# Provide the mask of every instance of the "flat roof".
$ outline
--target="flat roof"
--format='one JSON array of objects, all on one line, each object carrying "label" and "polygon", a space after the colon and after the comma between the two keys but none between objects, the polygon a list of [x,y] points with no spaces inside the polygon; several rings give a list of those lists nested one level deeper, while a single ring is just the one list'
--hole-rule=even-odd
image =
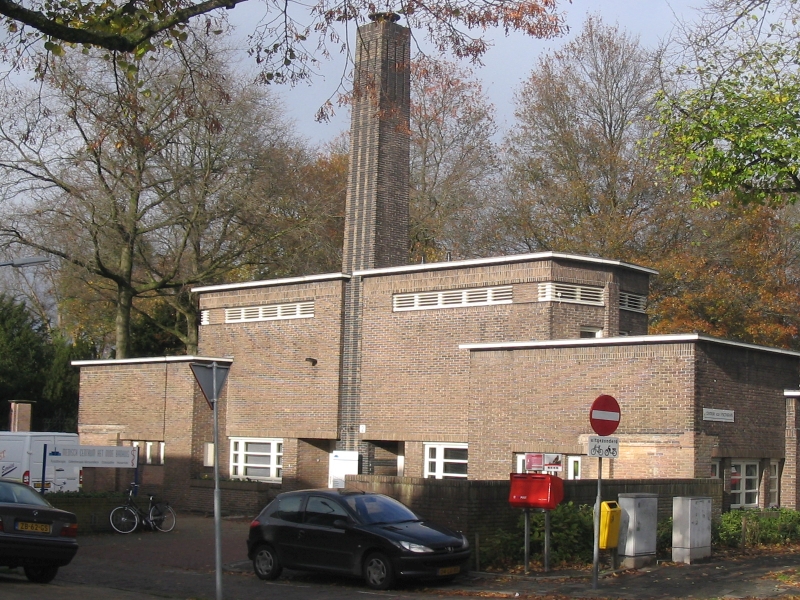
[{"label": "flat roof", "polygon": [[226,291],[241,289],[303,283],[341,279],[348,279],[352,276],[342,273],[331,273],[324,274],[286,278],[263,280],[226,284],[196,287],[191,289],[192,292],[199,293]]},{"label": "flat roof", "polygon": [[480,351],[485,350],[505,350],[593,346],[610,346],[665,343],[674,343],[702,341],[791,356],[800,357],[800,352],[717,338],[701,334],[676,334],[610,337],[606,338],[583,338],[514,342],[459,344],[460,349]]},{"label": "flat roof", "polygon": [[197,362],[209,364],[215,362],[229,365],[233,363],[233,357],[218,358],[187,355],[182,355],[178,356],[171,356],[119,359],[81,360],[71,361],[72,366],[91,366],[114,365],[158,363],[185,362]]},{"label": "flat roof", "polygon": [[[386,274],[395,274],[466,268],[552,259],[560,259],[606,266],[619,267],[654,275],[659,271],[621,261],[548,251],[546,252],[499,256],[495,257],[398,266],[354,271],[352,276],[374,276]],[[320,281],[342,279],[349,279],[351,275],[340,273],[325,274],[215,285],[192,288],[191,292],[200,293],[218,292],[260,287],[297,284]]]},{"label": "flat roof", "polygon": [[573,261],[619,267],[655,275],[659,271],[620,261],[578,255],[548,251],[546,252],[511,255],[505,255],[496,257],[432,263],[425,263],[384,268],[354,271],[353,275],[364,276],[433,270],[437,270],[503,264],[550,259],[561,259]]}]

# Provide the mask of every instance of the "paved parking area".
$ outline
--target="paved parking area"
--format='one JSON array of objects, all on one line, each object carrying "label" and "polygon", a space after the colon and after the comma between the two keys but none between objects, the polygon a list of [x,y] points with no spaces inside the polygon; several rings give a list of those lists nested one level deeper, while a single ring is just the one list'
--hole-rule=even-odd
[{"label": "paved parking area", "polygon": [[[360,580],[288,571],[275,582],[260,581],[255,577],[246,555],[245,543],[250,519],[225,519],[222,528],[223,589],[225,600],[244,600],[279,597],[283,600],[335,600],[374,596],[403,599],[427,599],[435,597],[558,598],[604,598],[626,600],[662,600],[691,597],[695,599],[800,597],[800,560],[800,550],[787,547],[778,552],[756,552],[742,555],[716,556],[706,563],[691,565],[664,564],[601,578],[598,590],[592,590],[590,573],[554,571],[547,575],[523,577],[469,573],[446,585],[409,584],[387,592],[370,591]],[[213,518],[181,514],[175,530],[168,534],[140,531],[130,535],[106,534],[79,537],[80,549],[72,564],[61,569],[53,584],[40,585],[28,583],[21,571],[0,569],[0,599],[5,600],[150,600],[168,598],[187,600],[214,600],[216,595]]]}]

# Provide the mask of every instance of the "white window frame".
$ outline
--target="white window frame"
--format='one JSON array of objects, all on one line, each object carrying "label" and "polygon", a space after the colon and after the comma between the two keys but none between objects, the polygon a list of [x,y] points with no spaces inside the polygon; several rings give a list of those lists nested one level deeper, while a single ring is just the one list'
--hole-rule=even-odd
[{"label": "white window frame", "polygon": [[445,458],[446,450],[454,449],[459,450],[468,450],[468,443],[424,443],[424,477],[438,479],[467,479],[468,473],[445,473],[445,464],[466,464],[468,469],[468,459],[449,459]]},{"label": "white window frame", "polygon": [[[283,438],[265,438],[231,437],[230,442],[230,452],[229,471],[231,479],[280,482],[282,478]],[[270,451],[248,451],[247,444],[270,444]],[[258,475],[248,474],[248,468],[261,469],[269,469],[269,475]],[[247,456],[254,457],[269,457],[269,464],[247,461]]]},{"label": "white window frame", "polygon": [[[731,464],[731,508],[757,508],[759,504],[760,465],[758,460],[732,459]],[[738,483],[734,483],[734,469],[739,473]]]},{"label": "white window frame", "polygon": [[512,286],[477,288],[421,292],[397,294],[393,295],[393,312],[425,310],[506,304],[511,304],[513,300],[513,290]]},{"label": "white window frame", "polygon": [[592,286],[584,286],[572,284],[552,282],[542,282],[538,284],[538,301],[542,302],[549,301],[590,305],[599,306],[604,306],[604,288]]},{"label": "white window frame", "polygon": [[779,493],[780,489],[780,466],[779,461],[775,460],[770,461],[769,469],[769,481],[768,500],[767,507],[778,507],[780,504],[780,497]]},{"label": "white window frame", "polygon": [[721,477],[721,459],[712,459],[711,466],[711,473],[710,477],[718,479]]},{"label": "white window frame", "polygon": [[225,323],[257,322],[266,321],[295,319],[314,318],[315,305],[314,301],[300,302],[244,307],[234,307],[225,309]]},{"label": "white window frame", "polygon": [[[599,327],[582,326],[580,329],[580,338],[584,339],[593,338],[603,338],[603,328]],[[583,335],[585,334],[591,334],[589,335]]]}]

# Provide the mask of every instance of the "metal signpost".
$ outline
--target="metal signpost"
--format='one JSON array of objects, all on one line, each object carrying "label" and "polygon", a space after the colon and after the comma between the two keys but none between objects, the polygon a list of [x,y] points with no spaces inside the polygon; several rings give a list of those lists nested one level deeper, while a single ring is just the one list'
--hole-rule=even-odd
[{"label": "metal signpost", "polygon": [[619,455],[618,438],[607,437],[615,432],[619,424],[621,417],[620,409],[616,399],[608,395],[600,395],[593,403],[590,409],[590,423],[593,429],[600,437],[590,437],[588,455],[598,457],[597,495],[594,512],[594,537],[592,589],[598,589],[599,562],[600,516],[602,498],[601,496],[602,464],[603,456],[613,458]]},{"label": "metal signpost", "polygon": [[214,473],[215,488],[214,493],[215,550],[216,576],[216,600],[223,600],[222,581],[221,532],[221,499],[219,483],[219,427],[218,404],[219,395],[229,372],[231,361],[225,361],[221,363],[213,359],[210,363],[192,363],[190,367],[203,393],[213,412]]}]

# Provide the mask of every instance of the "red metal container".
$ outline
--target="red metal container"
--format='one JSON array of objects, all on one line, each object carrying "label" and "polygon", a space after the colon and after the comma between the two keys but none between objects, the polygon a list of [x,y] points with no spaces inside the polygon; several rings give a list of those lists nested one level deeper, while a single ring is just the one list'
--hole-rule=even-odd
[{"label": "red metal container", "polygon": [[510,478],[510,487],[509,502],[512,507],[519,508],[529,508],[554,509],[564,498],[563,480],[556,476],[547,474],[525,474],[511,473]]}]

